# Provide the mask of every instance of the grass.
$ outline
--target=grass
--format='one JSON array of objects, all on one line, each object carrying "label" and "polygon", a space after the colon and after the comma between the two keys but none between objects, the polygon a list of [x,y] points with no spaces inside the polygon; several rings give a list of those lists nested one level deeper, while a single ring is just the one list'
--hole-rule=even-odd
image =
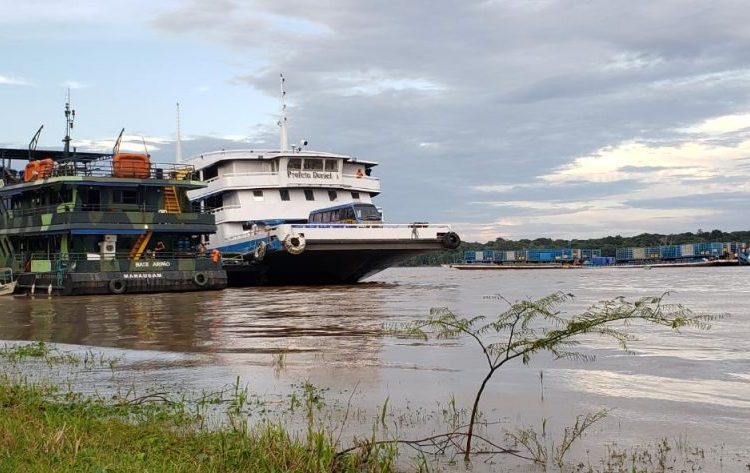
[{"label": "grass", "polygon": [[[0,360],[19,369],[14,376],[7,371],[0,376],[0,472],[236,472],[393,472],[398,449],[389,445],[367,447],[346,455],[338,455],[340,432],[322,427],[313,414],[323,406],[323,391],[309,383],[299,386],[297,398],[292,404],[306,420],[306,429],[296,433],[279,421],[265,416],[250,428],[246,408],[256,401],[239,382],[225,391],[203,395],[193,401],[183,394],[154,392],[138,397],[133,389],[106,395],[84,395],[71,389],[69,383],[53,383],[37,379],[31,380],[25,373],[38,370],[40,366],[65,365],[71,370],[113,368],[115,360],[87,352],[83,357],[65,353],[42,342],[0,347]],[[206,417],[222,409],[225,422],[209,426]]]},{"label": "grass", "polygon": [[280,424],[265,422],[251,428],[226,427],[211,430],[196,426],[196,419],[175,404],[150,400],[143,402],[108,403],[101,399],[63,394],[53,387],[12,382],[5,378],[0,384],[0,471],[27,472],[184,472],[188,473],[244,471],[261,472],[391,472],[396,452],[383,448],[365,455],[336,456],[337,446],[331,434],[319,428],[311,427],[305,435],[293,435]]}]

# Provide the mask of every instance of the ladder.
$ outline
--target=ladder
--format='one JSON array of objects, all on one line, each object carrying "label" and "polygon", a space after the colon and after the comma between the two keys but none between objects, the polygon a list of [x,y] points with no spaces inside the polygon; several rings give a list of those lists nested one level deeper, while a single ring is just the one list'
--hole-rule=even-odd
[{"label": "ladder", "polygon": [[151,238],[153,231],[148,231],[145,233],[141,234],[135,242],[129,253],[129,258],[136,261],[139,260],[146,248]]},{"label": "ladder", "polygon": [[163,189],[164,202],[164,206],[165,210],[169,213],[181,213],[181,209],[177,193],[177,190],[175,186],[168,186]]}]

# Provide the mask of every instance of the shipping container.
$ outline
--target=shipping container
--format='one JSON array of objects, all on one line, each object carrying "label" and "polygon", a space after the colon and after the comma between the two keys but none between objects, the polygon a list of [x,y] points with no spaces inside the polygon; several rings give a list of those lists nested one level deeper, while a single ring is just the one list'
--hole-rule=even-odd
[{"label": "shipping container", "polygon": [[613,265],[617,262],[615,257],[609,257],[595,256],[591,258],[590,263],[595,266],[602,266]]},{"label": "shipping container", "polygon": [[530,262],[554,262],[573,261],[573,250],[569,248],[557,248],[555,249],[531,249],[526,251],[526,259]]},{"label": "shipping container", "polygon": [[694,249],[694,245],[692,244],[684,244],[680,246],[680,248],[681,254],[683,258],[688,257],[693,257],[695,254]]},{"label": "shipping container", "polygon": [[714,242],[712,243],[703,243],[695,244],[695,256],[710,257],[718,257],[723,255],[723,244]]},{"label": "shipping container", "polygon": [[665,260],[674,260],[682,258],[681,246],[677,245],[668,245],[659,247],[660,259]]},{"label": "shipping container", "polygon": [[628,261],[633,260],[633,249],[631,248],[617,248],[616,251],[616,255],[615,257],[617,261]]},{"label": "shipping container", "polygon": [[582,249],[581,251],[580,249],[580,254],[579,259],[585,260],[589,260],[595,257],[601,257],[601,250],[599,249]]}]

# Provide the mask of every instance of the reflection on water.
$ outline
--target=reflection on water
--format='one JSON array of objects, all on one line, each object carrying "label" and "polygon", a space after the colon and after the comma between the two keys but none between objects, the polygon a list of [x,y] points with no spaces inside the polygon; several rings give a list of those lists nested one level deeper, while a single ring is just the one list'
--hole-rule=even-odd
[{"label": "reflection on water", "polygon": [[[461,271],[433,268],[387,270],[366,283],[354,286],[253,288],[228,290],[218,293],[202,293],[60,298],[0,298],[0,340],[43,340],[90,346],[155,351],[159,353],[136,351],[141,378],[178,379],[203,387],[230,384],[238,375],[251,380],[254,386],[272,392],[305,378],[340,391],[360,385],[362,406],[374,406],[388,396],[394,406],[408,402],[431,407],[454,396],[459,404],[468,405],[483,371],[481,356],[469,340],[431,342],[427,343],[378,336],[376,331],[384,325],[425,318],[431,307],[448,307],[463,315],[495,315],[504,309],[502,303],[486,296],[499,293],[509,299],[541,296],[559,290],[577,295],[570,309],[581,309],[597,301],[618,296],[636,297],[673,291],[670,300],[700,311],[727,312],[732,317],[716,322],[711,331],[677,334],[643,324],[629,328],[640,340],[631,346],[636,354],[627,356],[599,338],[586,341],[586,350],[598,356],[595,363],[584,365],[538,357],[530,367],[512,366],[502,372],[485,394],[485,412],[523,423],[534,423],[547,416],[564,424],[578,414],[606,407],[618,407],[613,431],[622,441],[680,434],[735,450],[747,447],[745,439],[750,437],[750,288],[747,284],[748,269],[738,268],[698,268],[642,271],[607,269],[571,271]],[[286,366],[280,378],[273,376],[272,354],[286,352]],[[170,359],[170,354],[188,358],[189,362]],[[539,370],[544,371],[544,385],[540,387]]]}]

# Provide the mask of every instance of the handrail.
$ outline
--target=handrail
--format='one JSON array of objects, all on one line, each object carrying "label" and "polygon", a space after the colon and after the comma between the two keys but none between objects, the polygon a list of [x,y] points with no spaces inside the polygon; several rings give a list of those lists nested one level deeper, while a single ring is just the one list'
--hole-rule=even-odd
[{"label": "handrail", "polygon": [[346,178],[350,178],[360,180],[378,181],[381,180],[377,177],[364,175],[358,176],[355,174],[342,174],[342,177]]},{"label": "handrail", "polygon": [[[81,212],[126,212],[155,213],[166,212],[162,207],[148,206],[141,204],[109,204],[105,205],[101,204],[95,205],[89,204],[85,205],[83,204],[75,205],[68,203],[62,203],[53,205],[31,208],[33,209],[9,209],[4,212],[0,212],[0,216],[6,215],[10,218],[15,218],[45,214],[55,214]],[[181,212],[180,215],[193,214],[211,214],[211,210],[205,209],[202,211],[194,211],[190,208],[191,212]]]},{"label": "handrail", "polygon": [[143,257],[138,260],[131,259],[128,251],[118,251],[113,254],[106,255],[98,252],[82,253],[54,253],[32,252],[28,255],[18,254],[14,254],[14,261],[21,263],[38,260],[58,262],[93,261],[122,260],[134,261],[135,262],[167,260],[177,260],[201,258],[207,258],[211,255],[207,252],[199,252],[197,249],[192,251],[161,251],[155,252],[151,250],[153,257],[147,257],[145,251]]},{"label": "handrail", "polygon": [[211,214],[215,214],[222,211],[241,208],[243,206],[236,204],[234,205],[228,205],[211,209],[209,210],[205,210],[205,213]]},{"label": "handrail", "polygon": [[366,224],[341,224],[337,223],[335,224],[288,224],[292,227],[297,228],[410,228],[408,229],[417,228],[423,228],[444,227],[451,228],[451,224],[432,224],[424,222],[415,222],[408,224],[384,224],[380,223]]},{"label": "handrail", "polygon": [[[113,161],[109,160],[105,161],[81,161],[70,159],[55,162],[52,169],[40,179],[46,179],[54,177],[68,177],[72,176],[91,177],[115,177],[115,167]],[[166,163],[148,163],[146,170],[147,176],[140,179],[175,180],[193,180],[195,175],[195,167],[190,164]],[[35,181],[30,181],[26,184],[37,182]],[[130,170],[126,165],[125,169]]]},{"label": "handrail", "polygon": [[223,178],[236,177],[244,177],[267,176],[277,176],[280,174],[277,170],[276,172],[270,171],[260,171],[258,172],[249,172],[229,173],[225,173],[212,178],[208,179],[202,182],[209,184]]}]

